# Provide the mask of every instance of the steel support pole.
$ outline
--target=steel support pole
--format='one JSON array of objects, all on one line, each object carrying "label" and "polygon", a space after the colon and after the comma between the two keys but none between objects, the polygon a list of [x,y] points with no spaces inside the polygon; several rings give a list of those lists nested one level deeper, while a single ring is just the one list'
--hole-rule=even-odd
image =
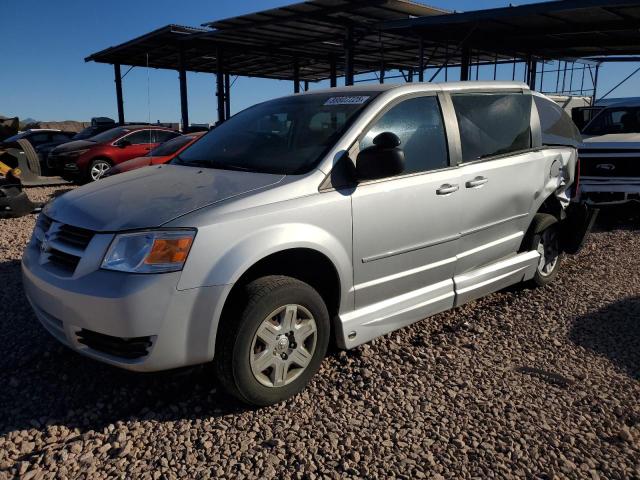
[{"label": "steel support pole", "polygon": [[384,64],[381,64],[379,74],[379,82],[380,84],[384,84],[385,78],[385,69]]},{"label": "steel support pole", "polygon": [[224,123],[225,119],[225,103],[224,80],[224,58],[222,49],[219,47],[217,50],[217,56],[216,54],[217,61],[216,84],[217,108],[218,120],[218,124]]},{"label": "steel support pole", "polygon": [[353,28],[352,26],[348,26],[345,31],[344,47],[345,53],[344,52],[345,60],[345,85],[349,86],[353,85],[354,81],[354,61]]},{"label": "steel support pole", "polygon": [[224,77],[225,83],[225,90],[224,94],[225,106],[225,119],[230,118],[231,114],[231,100],[230,91],[231,87],[230,80],[230,74],[226,72]]},{"label": "steel support pole", "polygon": [[182,131],[187,133],[189,126],[188,100],[186,70],[186,60],[184,50],[181,49],[179,53],[179,77],[180,99],[181,111]]},{"label": "steel support pole", "polygon": [[468,47],[462,47],[461,63],[460,80],[465,81],[469,80],[470,58],[470,51]]},{"label": "steel support pole", "polygon": [[300,71],[298,58],[294,59],[293,70],[294,94],[295,93],[300,93],[300,84],[299,71]]},{"label": "steel support pole", "polygon": [[118,121],[119,125],[123,125],[125,121],[124,115],[123,94],[122,88],[121,65],[119,64],[114,64],[114,71],[116,90],[116,96],[118,116]]},{"label": "steel support pole", "polygon": [[424,79],[425,62],[424,55],[424,40],[420,37],[419,44],[419,64],[418,81],[423,83]]},{"label": "steel support pole", "polygon": [[329,58],[330,72],[330,87],[333,88],[337,87],[337,70],[336,59],[333,55]]},{"label": "steel support pole", "polygon": [[598,80],[599,74],[600,64],[597,64],[595,70],[595,77],[593,83],[593,96],[592,105],[596,105],[595,104],[597,97],[597,92]]},{"label": "steel support pole", "polygon": [[529,60],[529,65],[528,69],[529,75],[529,81],[528,83],[531,90],[535,90],[536,86],[537,74],[537,61],[534,57]]},{"label": "steel support pole", "polygon": [[411,68],[409,68],[407,75],[407,82],[411,83],[413,82],[414,74],[413,69]]}]

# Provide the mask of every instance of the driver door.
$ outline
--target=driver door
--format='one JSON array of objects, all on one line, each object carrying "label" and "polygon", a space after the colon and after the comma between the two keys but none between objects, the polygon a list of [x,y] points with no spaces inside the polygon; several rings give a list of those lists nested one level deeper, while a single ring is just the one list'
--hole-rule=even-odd
[{"label": "driver door", "polygon": [[374,137],[383,132],[393,132],[400,138],[405,157],[405,171],[399,176],[360,183],[352,194],[355,312],[346,316],[346,332],[356,332],[354,343],[358,344],[432,314],[452,307],[454,303],[453,277],[460,226],[459,221],[459,179],[457,169],[450,166],[447,139],[438,97],[434,95],[405,98],[393,104],[377,118],[363,135],[360,144],[360,149],[370,146]]}]

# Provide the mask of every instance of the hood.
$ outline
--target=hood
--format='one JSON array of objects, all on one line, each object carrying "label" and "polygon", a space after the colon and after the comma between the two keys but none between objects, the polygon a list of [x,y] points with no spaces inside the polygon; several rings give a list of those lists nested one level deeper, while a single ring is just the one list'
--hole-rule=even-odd
[{"label": "hood", "polygon": [[91,230],[105,232],[158,227],[176,218],[196,210],[246,193],[273,185],[281,181],[285,176],[248,172],[207,169],[174,165],[162,165],[139,169],[97,181],[68,192],[45,206],[44,213],[56,221]]},{"label": "hood", "polygon": [[113,172],[127,172],[132,170],[141,168],[147,166],[152,165],[152,157],[142,156],[144,157],[137,157],[133,159],[123,162],[112,167]]},{"label": "hood", "polygon": [[596,136],[586,137],[583,138],[583,143],[582,147],[587,148],[638,148],[640,145],[640,133],[617,133],[615,134],[609,134]]},{"label": "hood", "polygon": [[64,143],[58,146],[53,150],[56,154],[61,153],[66,153],[78,150],[89,148],[97,145],[96,142],[89,141],[85,140],[77,140]]}]

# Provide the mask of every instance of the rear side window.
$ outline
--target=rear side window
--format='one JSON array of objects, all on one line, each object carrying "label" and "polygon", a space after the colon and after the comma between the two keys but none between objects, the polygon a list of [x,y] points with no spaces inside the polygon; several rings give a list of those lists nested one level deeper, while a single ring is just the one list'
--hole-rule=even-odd
[{"label": "rear side window", "polygon": [[567,145],[576,147],[580,144],[581,140],[580,134],[577,127],[567,113],[557,104],[552,100],[541,97],[537,95],[532,95],[539,115],[543,145]]},{"label": "rear side window", "polygon": [[463,162],[468,162],[488,157],[516,152],[531,148],[531,95],[516,93],[473,93],[471,94],[453,94],[452,99],[460,131]]},{"label": "rear side window", "polygon": [[28,139],[32,144],[37,145],[43,144],[49,142],[50,140],[50,134],[48,133],[36,133],[34,134],[29,136]]},{"label": "rear side window", "polygon": [[179,133],[171,131],[163,130],[156,130],[154,131],[155,135],[155,139],[154,143],[163,143],[178,136],[180,134]]},{"label": "rear side window", "polygon": [[448,152],[445,132],[441,113],[438,101],[435,96],[424,96],[405,100],[393,107],[381,116],[369,129],[360,143],[360,150],[373,145],[373,139],[379,134],[385,132],[392,132],[400,138],[405,157],[405,174],[441,169],[448,167]]},{"label": "rear side window", "polygon": [[148,144],[153,143],[152,130],[141,130],[134,132],[124,138],[123,140],[128,140],[132,145],[143,144]]}]

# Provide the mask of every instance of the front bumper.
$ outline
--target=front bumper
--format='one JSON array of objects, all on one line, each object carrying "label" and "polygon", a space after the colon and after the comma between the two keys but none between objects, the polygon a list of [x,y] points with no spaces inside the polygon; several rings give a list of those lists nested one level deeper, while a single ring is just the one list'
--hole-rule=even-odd
[{"label": "front bumper", "polygon": [[628,203],[634,201],[640,202],[640,178],[612,177],[607,178],[591,177],[581,177],[580,182],[581,200],[589,205],[605,206],[606,205],[618,205]]},{"label": "front bumper", "polygon": [[47,166],[53,171],[66,177],[76,177],[82,174],[82,170],[79,164],[78,165],[79,156],[69,156],[65,154],[60,154],[50,153],[47,159]]},{"label": "front bumper", "polygon": [[[214,358],[215,335],[222,304],[232,286],[216,286],[177,291],[180,272],[146,275],[96,270],[81,276],[60,277],[40,262],[40,250],[31,241],[23,257],[22,268],[25,293],[39,321],[59,341],[77,352],[112,365],[136,371],[159,371],[207,362]],[[143,352],[139,350],[140,342],[135,344],[138,348],[136,355],[126,353],[118,354],[122,346],[141,338],[148,347]]]}]

